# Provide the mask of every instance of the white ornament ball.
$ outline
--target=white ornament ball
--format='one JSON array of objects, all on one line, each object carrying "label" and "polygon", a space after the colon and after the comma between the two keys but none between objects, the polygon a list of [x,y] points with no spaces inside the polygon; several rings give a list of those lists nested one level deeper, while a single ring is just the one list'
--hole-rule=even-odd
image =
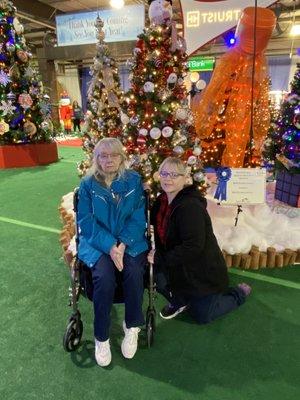
[{"label": "white ornament ball", "polygon": [[139,131],[139,135],[143,136],[147,136],[148,134],[148,133],[147,129],[143,128],[142,127]]},{"label": "white ornament ball", "polygon": [[173,150],[173,151],[175,154],[180,156],[181,155],[184,153],[184,149],[180,146],[175,146]]},{"label": "white ornament ball", "polygon": [[153,82],[149,81],[148,81],[144,84],[143,88],[145,93],[154,92],[154,86]]},{"label": "white ornament ball", "polygon": [[170,74],[167,79],[167,83],[170,84],[175,84],[177,81],[177,77],[176,72],[175,74],[174,72]]},{"label": "white ornament ball", "polygon": [[120,118],[123,125],[125,125],[129,123],[129,118],[125,113],[121,113],[121,114]]},{"label": "white ornament ball", "polygon": [[197,161],[197,157],[195,156],[190,156],[187,161],[187,164],[192,165],[194,165]]},{"label": "white ornament ball", "polygon": [[205,178],[204,174],[200,171],[198,172],[196,172],[193,176],[194,181],[199,182],[203,181]]},{"label": "white ornament ball", "polygon": [[141,49],[137,47],[135,49],[134,47],[133,53],[136,57],[137,55],[137,54],[141,53]]},{"label": "white ornament ball", "polygon": [[150,134],[151,138],[156,140],[160,138],[161,134],[161,130],[159,128],[155,127],[150,130]]},{"label": "white ornament ball", "polygon": [[176,111],[176,119],[181,120],[185,120],[187,118],[188,114],[186,109],[182,108],[178,108]]},{"label": "white ornament ball", "polygon": [[193,150],[193,154],[196,156],[198,156],[202,153],[202,149],[199,147],[195,147]]},{"label": "white ornament ball", "polygon": [[207,85],[205,81],[203,80],[199,80],[196,84],[196,88],[199,90],[203,90],[206,86]]},{"label": "white ornament ball", "polygon": [[173,128],[172,128],[168,126],[167,126],[163,128],[162,131],[162,136],[166,138],[167,138],[171,136],[172,136],[173,132]]}]

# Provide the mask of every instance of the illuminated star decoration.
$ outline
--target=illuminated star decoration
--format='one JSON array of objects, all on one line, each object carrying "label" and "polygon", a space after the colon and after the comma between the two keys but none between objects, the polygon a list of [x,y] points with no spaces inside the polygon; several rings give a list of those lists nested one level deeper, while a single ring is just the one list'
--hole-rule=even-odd
[{"label": "illuminated star decoration", "polygon": [[2,115],[4,116],[6,115],[13,114],[16,109],[16,108],[12,103],[10,100],[7,102],[3,100],[1,102],[0,110],[2,111]]},{"label": "illuminated star decoration", "polygon": [[11,81],[10,77],[2,70],[0,72],[0,84],[4,85],[5,86]]}]

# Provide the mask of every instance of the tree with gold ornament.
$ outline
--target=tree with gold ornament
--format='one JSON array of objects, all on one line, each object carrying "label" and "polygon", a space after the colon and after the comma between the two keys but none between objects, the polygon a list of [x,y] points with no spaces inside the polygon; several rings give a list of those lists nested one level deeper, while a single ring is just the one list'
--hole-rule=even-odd
[{"label": "tree with gold ornament", "polygon": [[86,116],[83,131],[83,147],[86,154],[86,159],[79,164],[78,169],[80,176],[83,176],[87,170],[91,165],[93,149],[96,143],[101,139],[105,137],[116,137],[122,140],[121,138],[123,127],[121,120],[121,113],[120,104],[122,101],[123,93],[120,87],[120,80],[117,67],[116,62],[111,56],[108,46],[105,42],[104,24],[100,17],[97,17],[95,24],[98,42],[96,46],[98,51],[94,58],[94,62],[90,72],[92,76],[88,90],[88,95],[89,109]]},{"label": "tree with gold ornament", "polygon": [[201,184],[204,179],[199,158],[201,151],[200,142],[196,137],[193,122],[193,118],[188,103],[184,78],[187,72],[186,63],[187,59],[185,41],[177,32],[175,23],[172,19],[172,1],[150,1],[149,13],[150,25],[138,37],[133,53],[133,58],[129,60],[131,88],[125,95],[125,106],[122,120],[126,125],[122,141],[129,155],[131,166],[139,171],[155,193],[158,181],[158,168],[163,159],[168,156],[176,156],[186,161],[195,181]]},{"label": "tree with gold ornament", "polygon": [[45,93],[42,83],[36,71],[31,62],[32,54],[29,48],[26,44],[23,32],[24,28],[16,16],[16,9],[11,1],[7,0],[1,0],[0,3],[0,145],[48,142],[53,138],[53,125],[51,121],[51,108],[49,95]]}]

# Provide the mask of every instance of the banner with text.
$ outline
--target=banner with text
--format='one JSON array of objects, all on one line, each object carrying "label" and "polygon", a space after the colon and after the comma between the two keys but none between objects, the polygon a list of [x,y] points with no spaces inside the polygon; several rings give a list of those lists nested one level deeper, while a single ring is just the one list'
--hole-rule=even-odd
[{"label": "banner with text", "polygon": [[58,46],[81,45],[95,43],[99,40],[96,39],[96,29],[94,25],[98,15],[104,21],[105,42],[118,42],[136,40],[138,34],[139,34],[143,31],[145,23],[145,9],[144,5],[133,5],[131,6],[125,6],[119,10],[115,9],[101,10],[82,13],[66,14],[56,16],[56,26]]},{"label": "banner with text", "polygon": [[[223,0],[219,1],[209,0],[180,0],[183,17],[184,31],[184,35],[187,45],[187,53],[190,55],[195,52],[204,45],[228,30],[236,26],[242,11],[245,7],[253,6],[254,2],[250,0]],[[258,0],[257,2],[259,7],[267,7],[274,3],[274,0]]]}]

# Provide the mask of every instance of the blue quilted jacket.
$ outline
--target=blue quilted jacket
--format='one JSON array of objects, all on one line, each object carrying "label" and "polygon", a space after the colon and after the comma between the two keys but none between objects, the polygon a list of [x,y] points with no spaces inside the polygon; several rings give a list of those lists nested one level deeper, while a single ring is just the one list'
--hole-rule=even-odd
[{"label": "blue quilted jacket", "polygon": [[146,222],[145,201],[143,189],[140,175],[134,171],[130,170],[126,170],[121,178],[115,179],[112,183],[110,188],[103,187],[93,176],[85,177],[81,182],[79,190],[79,195],[77,219],[79,230],[79,236],[78,257],[88,266],[92,268],[103,254],[109,254],[111,247],[118,242],[123,242],[126,246],[125,252],[134,257],[148,249],[148,244],[145,235]]}]

